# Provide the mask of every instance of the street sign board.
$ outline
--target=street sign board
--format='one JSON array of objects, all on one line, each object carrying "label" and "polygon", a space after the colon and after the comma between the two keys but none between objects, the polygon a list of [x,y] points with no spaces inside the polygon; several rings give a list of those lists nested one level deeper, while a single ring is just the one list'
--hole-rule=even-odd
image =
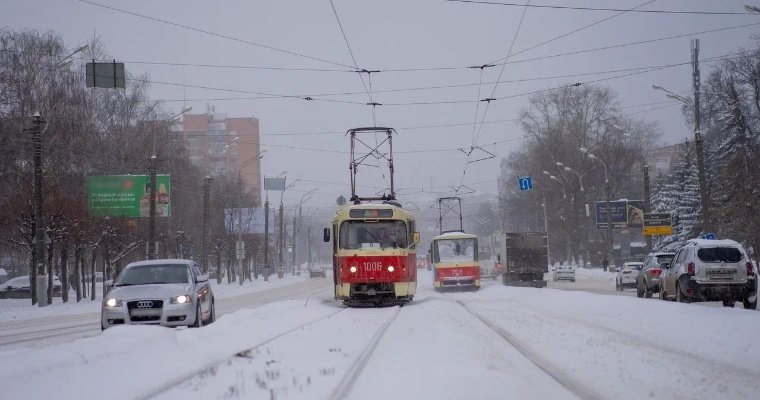
[{"label": "street sign board", "polygon": [[716,235],[713,233],[706,233],[700,238],[708,240],[714,240],[716,239]]},{"label": "street sign board", "polygon": [[125,68],[124,63],[119,63],[115,62],[91,62],[86,64],[86,83],[87,87],[109,88],[125,88]]},{"label": "street sign board", "polygon": [[[618,200],[610,202],[610,218],[613,229],[642,228],[643,226],[644,212],[643,214],[644,204],[643,200]],[[596,219],[597,229],[607,229],[607,208],[606,201],[596,201]]]},{"label": "street sign board", "polygon": [[286,186],[286,178],[270,178],[264,177],[264,191],[284,191]]},{"label": "street sign board", "polygon": [[667,213],[644,213],[643,234],[646,236],[669,235],[673,233],[671,214]]},{"label": "street sign board", "polygon": [[526,190],[530,190],[533,188],[532,181],[531,177],[529,176],[518,177],[518,182],[520,190],[524,191]]},{"label": "street sign board", "polygon": [[[89,215],[96,216],[137,217],[149,217],[150,211],[150,181],[148,175],[109,175],[105,176],[88,176],[86,183]],[[170,190],[170,175],[156,175],[156,217],[171,217]]]}]

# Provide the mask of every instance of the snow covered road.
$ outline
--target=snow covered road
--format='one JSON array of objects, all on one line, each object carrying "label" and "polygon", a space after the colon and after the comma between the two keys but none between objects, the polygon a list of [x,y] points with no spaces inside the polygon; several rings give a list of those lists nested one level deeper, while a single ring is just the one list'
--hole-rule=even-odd
[{"label": "snow covered road", "polygon": [[348,309],[333,301],[328,280],[315,279],[327,287],[304,288],[304,293],[283,302],[277,293],[268,294],[269,305],[229,313],[203,329],[168,329],[134,326],[118,327],[92,337],[45,348],[28,348],[0,351],[0,364],[14,366],[0,370],[5,394],[12,398],[40,398],[55,387],[60,399],[82,398],[82,388],[89,388],[83,398],[107,397],[118,399],[149,398],[172,399],[200,398],[347,399],[457,399],[536,398],[559,399],[668,399],[676,397],[694,399],[750,399],[760,392],[760,348],[756,338],[760,328],[760,313],[755,311],[709,307],[578,291],[505,287],[490,280],[480,292],[435,293],[431,288],[430,275],[422,272],[416,301],[404,307]]}]

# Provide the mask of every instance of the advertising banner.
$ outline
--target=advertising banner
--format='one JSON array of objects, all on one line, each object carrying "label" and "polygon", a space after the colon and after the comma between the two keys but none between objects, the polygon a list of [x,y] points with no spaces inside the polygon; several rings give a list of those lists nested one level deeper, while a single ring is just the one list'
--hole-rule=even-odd
[{"label": "advertising banner", "polygon": [[286,186],[286,178],[270,178],[264,177],[264,191],[284,191]]},{"label": "advertising banner", "polygon": [[[111,175],[109,176],[91,176],[87,178],[86,186],[87,190],[88,208],[90,215],[95,216],[136,217],[149,217],[150,209],[150,183],[148,175]],[[156,182],[156,217],[167,217],[171,216],[170,191],[170,175],[157,175]]]},{"label": "advertising banner", "polygon": [[[610,209],[611,213],[610,218],[613,229],[621,229],[636,228],[641,229],[643,226],[644,215],[643,211],[645,203],[641,200],[619,200],[610,202]],[[596,219],[597,229],[607,229],[607,210],[605,201],[596,201]]]}]

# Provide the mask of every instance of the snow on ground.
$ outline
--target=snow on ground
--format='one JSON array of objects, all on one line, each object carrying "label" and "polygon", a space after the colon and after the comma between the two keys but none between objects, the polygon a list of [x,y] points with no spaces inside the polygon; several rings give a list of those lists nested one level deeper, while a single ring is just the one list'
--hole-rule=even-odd
[{"label": "snow on ground", "polygon": [[[3,398],[41,398],[55,392],[58,399],[80,398],[83,392],[108,394],[107,398],[139,398],[156,394],[166,399],[209,398],[265,398],[288,399],[356,398],[369,399],[460,399],[529,398],[669,399],[675,396],[691,399],[753,399],[760,391],[760,345],[755,338],[760,328],[760,313],[743,309],[713,308],[649,299],[563,290],[505,287],[491,280],[478,292],[436,293],[431,288],[430,272],[420,272],[419,290],[414,302],[402,308],[345,309],[333,300],[329,285],[318,296],[280,302],[223,315],[215,324],[199,329],[170,329],[134,326],[116,327],[94,337],[50,347],[0,351],[0,365],[13,367],[0,369]],[[592,270],[586,277],[609,285],[608,277]]]},{"label": "snow on ground", "polygon": [[[63,303],[61,297],[54,297],[53,304],[45,307],[33,306],[30,299],[0,299],[0,322],[54,317],[96,313],[100,313],[102,297],[102,283],[96,283],[96,301],[85,299],[77,303],[74,291],[70,291],[69,303]],[[276,288],[308,280],[308,274],[298,276],[287,276],[280,279],[273,275],[267,282],[261,277],[253,282],[247,281],[241,286],[236,282],[228,284],[224,280],[222,284],[217,284],[215,279],[211,279],[212,289],[216,298],[221,299],[228,298],[264,290]]]}]

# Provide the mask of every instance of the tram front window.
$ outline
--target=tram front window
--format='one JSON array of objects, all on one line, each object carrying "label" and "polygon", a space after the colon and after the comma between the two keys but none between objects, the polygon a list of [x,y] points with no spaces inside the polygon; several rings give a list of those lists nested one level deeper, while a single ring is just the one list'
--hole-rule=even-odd
[{"label": "tram front window", "polygon": [[367,222],[356,220],[342,222],[340,229],[340,239],[339,243],[341,249],[393,248],[406,248],[408,245],[408,238],[406,224],[402,221],[389,221]]},{"label": "tram front window", "polygon": [[444,239],[435,241],[436,258],[436,262],[453,262],[476,261],[476,248],[477,244],[476,239]]}]

